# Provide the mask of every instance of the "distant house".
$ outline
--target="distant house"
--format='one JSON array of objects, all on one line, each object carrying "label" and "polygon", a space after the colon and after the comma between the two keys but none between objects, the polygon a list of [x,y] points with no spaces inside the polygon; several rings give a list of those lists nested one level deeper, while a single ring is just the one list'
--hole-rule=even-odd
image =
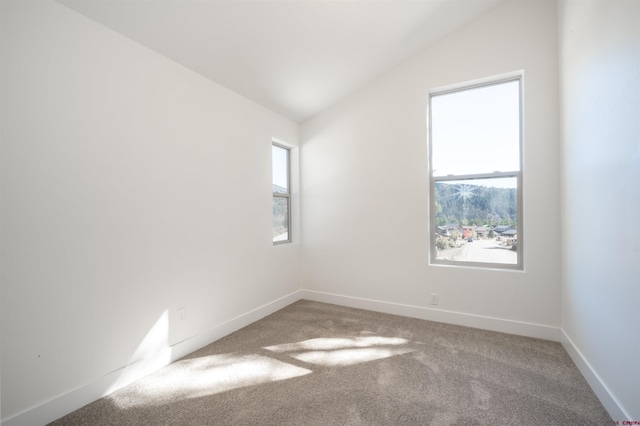
[{"label": "distant house", "polygon": [[512,237],[517,236],[517,230],[511,229],[511,228],[503,232],[502,233],[503,236]]},{"label": "distant house", "polygon": [[499,225],[501,226],[496,226],[494,229],[494,231],[500,234],[504,234],[504,232],[505,232],[513,229],[509,226],[503,225]]},{"label": "distant house", "polygon": [[436,235],[443,236],[450,236],[450,233],[448,228],[445,224],[445,226],[437,226],[436,229]]},{"label": "distant house", "polygon": [[461,229],[460,225],[456,223],[449,223],[445,225],[436,226],[435,231],[436,235],[443,236],[451,236],[453,231],[460,231]]},{"label": "distant house", "polygon": [[480,227],[476,227],[474,230],[478,238],[487,238],[491,229],[492,228],[490,228],[486,226],[479,226]]}]

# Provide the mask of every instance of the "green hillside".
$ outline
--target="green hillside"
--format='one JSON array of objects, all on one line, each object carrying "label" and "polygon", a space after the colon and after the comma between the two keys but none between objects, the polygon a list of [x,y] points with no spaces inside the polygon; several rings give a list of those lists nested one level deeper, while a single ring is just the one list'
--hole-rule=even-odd
[{"label": "green hillside", "polygon": [[487,225],[496,226],[500,225],[517,226],[517,196],[515,188],[499,188],[455,183],[437,182],[435,186],[436,214],[436,227],[448,224],[471,225]]}]

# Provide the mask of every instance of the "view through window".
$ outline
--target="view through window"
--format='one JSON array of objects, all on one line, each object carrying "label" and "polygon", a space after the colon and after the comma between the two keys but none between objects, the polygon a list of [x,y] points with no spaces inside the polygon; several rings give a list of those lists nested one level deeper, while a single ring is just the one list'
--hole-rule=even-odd
[{"label": "view through window", "polygon": [[516,269],[522,269],[522,182],[521,159],[521,78],[430,94],[429,100],[431,197],[430,204],[432,229],[431,246],[431,262],[438,264],[458,264]]},{"label": "view through window", "polygon": [[272,179],[273,201],[273,214],[272,218],[273,230],[273,243],[276,244],[291,242],[290,227],[290,163],[290,153],[289,149],[273,142],[272,147]]}]

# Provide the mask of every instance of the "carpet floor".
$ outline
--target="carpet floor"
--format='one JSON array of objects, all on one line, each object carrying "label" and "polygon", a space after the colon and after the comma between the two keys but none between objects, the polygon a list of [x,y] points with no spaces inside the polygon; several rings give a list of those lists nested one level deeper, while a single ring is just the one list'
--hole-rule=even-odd
[{"label": "carpet floor", "polygon": [[560,343],[302,300],[215,342],[142,379],[55,421],[52,425],[411,425],[607,425],[614,424]]}]

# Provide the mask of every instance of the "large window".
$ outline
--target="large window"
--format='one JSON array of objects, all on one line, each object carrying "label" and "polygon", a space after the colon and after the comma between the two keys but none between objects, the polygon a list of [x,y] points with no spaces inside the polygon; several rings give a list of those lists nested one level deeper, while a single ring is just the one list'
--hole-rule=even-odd
[{"label": "large window", "polygon": [[290,223],[291,211],[290,182],[290,149],[276,143],[272,143],[272,179],[273,201],[273,244],[279,244],[291,241]]},{"label": "large window", "polygon": [[431,263],[521,269],[523,264],[522,247],[522,110],[521,106],[522,78],[514,78],[430,93],[429,97],[430,197],[430,210],[432,229],[430,257]]}]

